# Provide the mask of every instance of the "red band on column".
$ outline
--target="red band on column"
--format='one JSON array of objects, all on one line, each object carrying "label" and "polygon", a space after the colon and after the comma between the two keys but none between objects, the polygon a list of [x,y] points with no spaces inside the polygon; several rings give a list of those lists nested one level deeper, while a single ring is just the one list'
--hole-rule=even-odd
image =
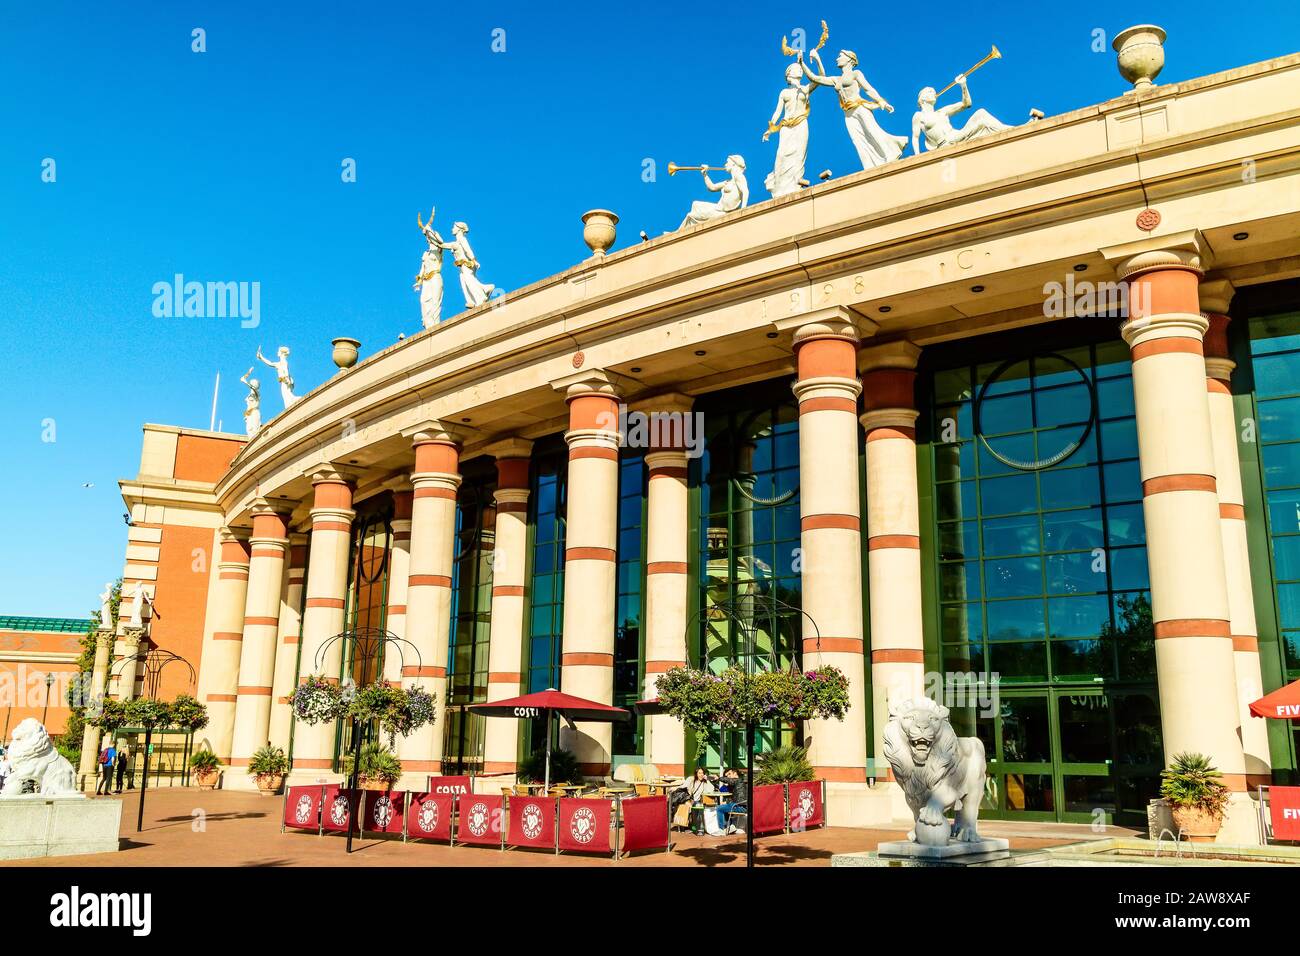
[{"label": "red band on column", "polygon": [[915,385],[916,373],[914,369],[883,367],[866,372],[862,378],[864,407],[869,411],[885,408],[915,408]]}]

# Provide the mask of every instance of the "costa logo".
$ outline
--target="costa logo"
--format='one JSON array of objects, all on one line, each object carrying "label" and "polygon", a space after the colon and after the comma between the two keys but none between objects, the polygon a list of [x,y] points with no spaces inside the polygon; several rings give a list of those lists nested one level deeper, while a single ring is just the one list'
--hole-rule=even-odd
[{"label": "costa logo", "polygon": [[522,814],[522,828],[524,836],[530,840],[535,840],[541,835],[543,828],[542,810],[536,803],[530,803],[524,807]]},{"label": "costa logo", "polygon": [[594,812],[588,808],[580,808],[571,816],[570,827],[570,833],[573,839],[582,844],[590,843],[594,838],[596,830],[596,820]]},{"label": "costa logo", "polygon": [[304,794],[299,799],[295,808],[295,819],[297,823],[304,824],[308,822],[311,817],[314,806],[313,801],[310,795]]},{"label": "costa logo", "polygon": [[481,837],[487,833],[489,825],[488,816],[488,808],[485,803],[477,802],[470,809],[468,816],[468,828],[474,836]]},{"label": "costa logo", "polygon": [[335,797],[331,805],[330,814],[331,821],[337,826],[341,826],[348,822],[349,814],[349,804],[347,798],[340,794]]},{"label": "costa logo", "polygon": [[514,716],[522,718],[535,718],[540,716],[540,708],[532,707],[514,707]]},{"label": "costa logo", "polygon": [[437,804],[432,801],[426,801],[421,806],[420,812],[417,817],[417,825],[423,832],[430,833],[434,832],[437,828],[439,816]]},{"label": "costa logo", "polygon": [[381,796],[376,801],[373,812],[373,819],[376,825],[381,828],[385,828],[394,816],[394,810],[391,799],[389,796]]},{"label": "costa logo", "polygon": [[798,805],[802,819],[806,820],[812,817],[815,811],[815,801],[813,791],[808,788],[801,788],[798,798]]}]

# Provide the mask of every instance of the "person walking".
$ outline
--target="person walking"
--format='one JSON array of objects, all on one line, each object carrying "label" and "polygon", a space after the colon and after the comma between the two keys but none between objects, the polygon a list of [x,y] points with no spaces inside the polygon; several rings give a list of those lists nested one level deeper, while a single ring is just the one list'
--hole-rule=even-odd
[{"label": "person walking", "polygon": [[121,744],[117,750],[115,759],[116,781],[115,793],[122,794],[124,777],[126,777],[130,784],[129,772],[130,750],[125,744]]},{"label": "person walking", "polygon": [[104,747],[99,756],[100,781],[97,783],[96,796],[102,792],[106,795],[111,794],[113,779],[113,771],[116,754],[116,748],[110,743]]}]

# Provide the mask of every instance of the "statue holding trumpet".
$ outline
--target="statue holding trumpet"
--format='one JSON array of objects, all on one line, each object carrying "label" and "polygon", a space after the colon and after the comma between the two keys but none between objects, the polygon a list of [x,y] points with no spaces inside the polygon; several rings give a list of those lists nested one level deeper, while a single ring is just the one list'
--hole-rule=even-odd
[{"label": "statue holding trumpet", "polygon": [[427,247],[422,257],[419,271],[415,277],[413,289],[419,292],[423,328],[429,329],[440,323],[444,285],[442,277],[443,251],[454,248],[452,244],[445,242],[437,231],[432,228],[434,212],[431,208],[430,221],[424,223],[417,212],[417,223],[427,242]]},{"label": "statue holding trumpet", "polygon": [[852,50],[841,50],[835,62],[842,72],[837,76],[827,76],[819,54],[815,48],[809,55],[817,64],[819,73],[813,73],[805,62],[801,50],[797,55],[797,62],[806,77],[815,85],[831,87],[836,90],[849,135],[864,169],[870,169],[899,158],[907,145],[907,138],[886,133],[873,116],[873,110],[880,109],[892,114],[894,109],[869,83],[858,67],[858,57]]},{"label": "statue holding trumpet", "polygon": [[670,176],[681,170],[700,170],[705,186],[710,192],[722,193],[717,202],[694,201],[689,212],[679,228],[698,224],[716,219],[747,205],[749,194],[749,189],[745,175],[745,161],[741,155],[731,154],[722,168],[731,177],[723,182],[715,183],[709,177],[708,172],[719,168],[706,165],[692,166],[678,166],[673,163],[668,164]]},{"label": "statue holding trumpet", "polygon": [[[970,108],[972,103],[968,87],[968,76],[993,59],[1001,59],[1001,52],[993,45],[991,52],[966,72],[958,75],[949,85],[936,93],[933,87],[923,87],[918,96],[918,112],[914,114],[912,125],[912,144],[914,153],[921,153],[920,143],[923,136],[927,150],[931,151],[1013,128],[1010,124],[1004,124],[983,108],[974,111],[964,126],[959,129],[952,124],[952,117]],[[962,98],[960,102],[937,108],[938,97],[954,86],[960,86]],[[1042,112],[1035,109],[1030,112],[1030,119],[1042,118]]]}]

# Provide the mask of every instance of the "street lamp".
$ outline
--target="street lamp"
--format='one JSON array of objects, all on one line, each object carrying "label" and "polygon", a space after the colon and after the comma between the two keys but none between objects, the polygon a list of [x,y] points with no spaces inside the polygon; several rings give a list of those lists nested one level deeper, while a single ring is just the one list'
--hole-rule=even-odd
[{"label": "street lamp", "polygon": [[46,726],[46,720],[48,712],[50,692],[55,678],[52,672],[47,672],[44,677],[44,681],[46,688],[45,700],[41,722],[43,727]]}]

